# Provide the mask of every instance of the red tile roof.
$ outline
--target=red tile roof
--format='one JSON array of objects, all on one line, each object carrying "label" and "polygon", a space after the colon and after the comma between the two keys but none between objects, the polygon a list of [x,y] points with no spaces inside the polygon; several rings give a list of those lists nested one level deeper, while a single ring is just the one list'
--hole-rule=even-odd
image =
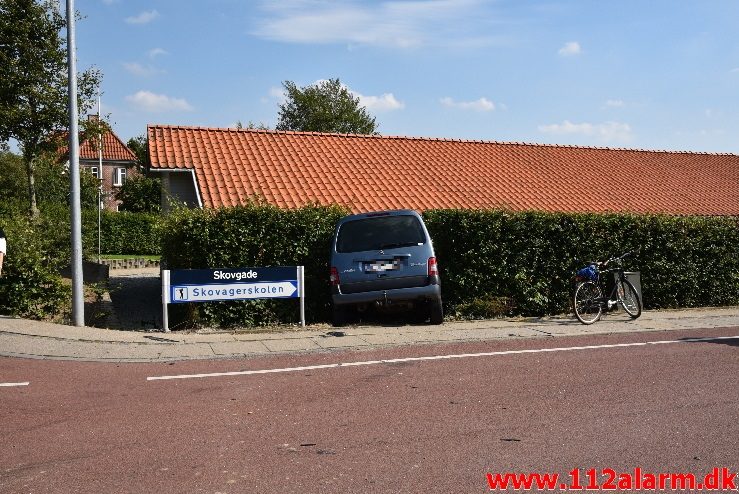
[{"label": "red tile roof", "polygon": [[[137,157],[115,133],[111,131],[106,131],[103,135],[103,143],[102,148],[104,161],[136,161]],[[80,143],[80,159],[98,159],[97,139],[93,139],[96,141],[93,145],[92,138]]]},{"label": "red tile roof", "polygon": [[[104,161],[137,161],[137,157],[115,133],[111,130],[107,130],[103,135],[103,144],[102,148]],[[91,138],[83,141],[81,136],[79,146],[79,158],[82,160],[98,160],[98,138]],[[59,151],[59,156],[67,156],[68,152],[68,148],[67,139],[68,133],[64,132],[59,138],[63,144]]]},{"label": "red tile roof", "polygon": [[418,138],[288,132],[235,129],[150,125],[147,131],[152,169],[194,169],[204,207],[213,208],[243,204],[253,195],[261,195],[270,203],[286,209],[312,203],[346,205],[354,211],[406,208],[421,210],[436,208],[490,208],[501,207],[517,210],[584,212],[618,211],[623,212],[714,215],[739,215],[739,155],[657,151]]}]

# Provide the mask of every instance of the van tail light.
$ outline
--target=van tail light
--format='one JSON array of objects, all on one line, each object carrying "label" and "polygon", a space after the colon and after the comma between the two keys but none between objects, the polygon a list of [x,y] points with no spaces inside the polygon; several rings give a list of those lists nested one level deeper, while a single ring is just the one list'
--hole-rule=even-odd
[{"label": "van tail light", "polygon": [[340,282],[338,271],[336,267],[331,267],[330,272],[330,284],[333,286],[337,286],[341,283]]},{"label": "van tail light", "polygon": [[435,257],[430,257],[428,260],[428,276],[438,276],[439,274],[437,263],[437,261]]}]

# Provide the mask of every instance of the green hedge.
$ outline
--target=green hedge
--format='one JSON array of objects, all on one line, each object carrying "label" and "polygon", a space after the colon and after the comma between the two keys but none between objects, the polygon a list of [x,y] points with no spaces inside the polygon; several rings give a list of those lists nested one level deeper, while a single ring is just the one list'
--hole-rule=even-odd
[{"label": "green hedge", "polygon": [[[119,212],[103,211],[101,218],[101,250],[103,254],[159,255],[161,251],[161,235],[159,230],[161,221],[161,215],[155,213],[127,212]],[[94,224],[95,234],[98,226]]]},{"label": "green hedge", "polygon": [[[615,214],[575,214],[501,211],[433,210],[423,214],[435,244],[442,276],[442,291],[447,313],[452,317],[467,318],[503,315],[543,315],[569,312],[573,273],[587,260],[601,259],[628,251],[638,252],[625,267],[641,272],[645,308],[662,308],[739,305],[739,219],[729,218]],[[103,253],[151,255],[161,254],[170,269],[187,268],[301,265],[306,266],[307,318],[311,322],[328,320],[330,309],[328,278],[329,243],[336,221],[348,212],[341,208],[312,206],[291,211],[255,204],[244,207],[215,210],[179,210],[166,217],[140,213],[103,213],[102,220]],[[0,222],[8,235],[9,250],[0,282],[0,313],[40,318],[59,315],[68,310],[69,288],[58,274],[58,269],[69,264],[69,208],[43,204],[40,220],[28,221],[20,205],[0,204]],[[193,304],[186,315],[205,324],[236,326],[298,321],[297,301],[266,300],[262,301]],[[89,259],[97,253],[97,211],[83,210],[83,250]]]},{"label": "green hedge", "polygon": [[[626,264],[626,269],[641,271],[645,308],[713,306],[739,304],[739,219],[726,218],[615,214],[576,214],[504,211],[500,210],[432,210],[423,215],[433,239],[442,274],[442,292],[447,313],[458,318],[490,317],[500,315],[540,315],[570,312],[573,274],[586,260],[601,259],[631,251],[637,252]],[[306,266],[307,315],[308,321],[326,321],[329,314],[328,259],[330,238],[336,221],[347,212],[339,208],[310,207],[294,210],[282,210],[268,206],[251,205],[246,207],[208,211],[183,210],[171,216],[163,230],[163,257],[170,268],[240,267],[302,264]],[[189,309],[206,324],[240,325],[294,322],[297,318],[296,306],[285,300],[194,304]]]},{"label": "green hedge", "polygon": [[[62,279],[59,270],[70,265],[71,253],[70,212],[66,204],[40,203],[40,216],[35,220],[30,220],[26,211],[26,205],[19,201],[8,201],[0,204],[0,222],[6,233],[8,241],[8,252],[0,279],[0,313],[30,318],[43,319],[51,318],[62,319],[69,315],[71,300],[69,282]],[[103,212],[101,217],[103,253],[145,254],[159,254],[161,245],[159,232],[160,216],[151,214]],[[98,212],[94,209],[84,209],[82,213],[82,235],[83,257],[95,260],[97,252]]]},{"label": "green hedge", "polygon": [[59,269],[69,264],[70,247],[69,230],[69,222],[59,221],[61,217],[60,209],[55,209],[35,220],[31,221],[21,206],[11,207],[0,207],[0,222],[7,236],[7,251],[0,279],[0,314],[39,319],[54,318],[62,318],[69,313],[71,301],[71,291],[69,285],[60,276]]},{"label": "green hedge", "polygon": [[438,210],[426,212],[424,216],[434,242],[441,269],[443,295],[450,312],[460,317],[486,317],[500,313],[530,315],[558,314],[570,311],[573,273],[588,260],[600,260],[629,251],[636,253],[624,263],[627,270],[640,271],[645,308],[672,308],[739,304],[739,220],[732,218],[615,214],[577,214],[501,211]]},{"label": "green hedge", "polygon": [[[309,322],[326,320],[329,316],[330,307],[328,254],[331,237],[337,220],[348,212],[338,206],[330,207],[311,206],[293,210],[285,210],[270,206],[249,205],[244,207],[213,210],[179,210],[168,217],[162,230],[162,257],[169,269],[185,269],[301,265],[305,266],[306,318]],[[205,323],[226,326],[260,325],[299,321],[298,300],[259,300],[253,301],[220,302],[191,304],[189,318],[200,319]],[[173,310],[185,310],[174,305]]]}]

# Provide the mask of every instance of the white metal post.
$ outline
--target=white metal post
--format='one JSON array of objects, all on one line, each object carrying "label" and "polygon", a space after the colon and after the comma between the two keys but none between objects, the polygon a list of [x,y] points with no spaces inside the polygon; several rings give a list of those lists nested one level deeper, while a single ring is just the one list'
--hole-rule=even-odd
[{"label": "white metal post", "polygon": [[304,277],[304,266],[298,266],[298,277],[299,291],[300,307],[300,311],[301,327],[305,327],[305,300]]},{"label": "white metal post", "polygon": [[162,328],[164,332],[170,332],[168,324],[168,305],[170,302],[170,270],[161,270],[162,292]]}]

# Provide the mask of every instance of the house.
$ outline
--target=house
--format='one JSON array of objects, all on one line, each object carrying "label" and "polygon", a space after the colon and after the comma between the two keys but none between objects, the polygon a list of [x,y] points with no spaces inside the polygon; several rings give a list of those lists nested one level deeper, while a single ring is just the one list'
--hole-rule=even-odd
[{"label": "house", "polygon": [[170,196],[193,207],[215,208],[239,205],[258,195],[277,207],[294,208],[311,203],[344,205],[356,212],[400,208],[423,210],[437,208],[493,208],[571,212],[620,212],[739,216],[739,155],[731,154],[660,151],[444,139],[268,131],[264,130],[148,125],[151,170],[163,178],[163,197]]},{"label": "house", "polygon": [[[136,165],[138,160],[136,156],[112,130],[108,129],[102,133],[102,147],[98,146],[99,139],[93,137],[86,140],[81,140],[79,147],[79,161],[81,169],[86,170],[101,181],[103,197],[102,202],[105,209],[117,211],[120,204],[115,198],[115,194],[128,178],[139,174]],[[87,119],[96,120],[98,115],[89,115]]]}]

